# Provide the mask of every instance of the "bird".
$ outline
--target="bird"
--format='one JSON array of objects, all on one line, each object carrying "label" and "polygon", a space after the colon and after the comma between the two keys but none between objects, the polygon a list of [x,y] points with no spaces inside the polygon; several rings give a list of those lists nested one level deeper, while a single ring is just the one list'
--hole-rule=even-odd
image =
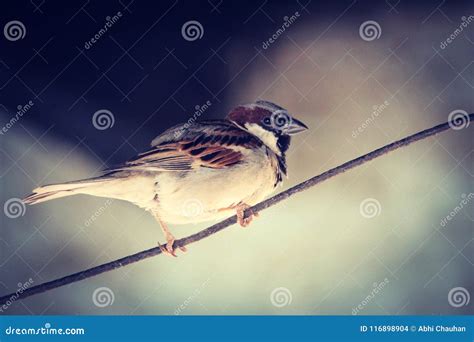
[{"label": "bird", "polygon": [[[176,256],[175,239],[167,224],[188,224],[220,219],[236,214],[240,226],[245,227],[259,214],[248,209],[261,201],[276,189],[287,175],[286,153],[290,146],[291,136],[309,129],[306,125],[289,114],[286,109],[270,101],[257,100],[252,103],[238,106],[231,110],[225,119],[217,119],[188,122],[171,127],[152,140],[150,149],[120,165],[104,170],[100,176],[81,180],[38,187],[22,201],[30,205],[78,194],[84,194],[128,201],[150,212],[158,222],[166,240],[166,246],[158,244],[162,252],[171,256]],[[181,251],[186,251],[186,247],[180,247]]]}]

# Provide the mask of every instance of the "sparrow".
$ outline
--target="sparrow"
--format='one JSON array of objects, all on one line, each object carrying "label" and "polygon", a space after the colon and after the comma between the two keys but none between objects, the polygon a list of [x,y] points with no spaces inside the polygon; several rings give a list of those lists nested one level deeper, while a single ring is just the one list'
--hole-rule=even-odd
[{"label": "sparrow", "polygon": [[175,238],[166,224],[186,224],[226,218],[236,213],[239,224],[243,227],[247,226],[257,214],[246,210],[259,202],[273,192],[287,174],[287,168],[285,155],[290,145],[291,136],[308,129],[304,123],[291,116],[287,110],[269,101],[258,100],[254,103],[238,106],[231,111],[225,119],[198,121],[177,125],[168,129],[154,139],[151,144],[151,149],[116,167],[104,170],[102,176],[59,184],[47,185],[34,189],[32,194],[23,199],[24,203],[32,205],[54,199],[80,194],[111,198],[128,201],[150,212],[159,223],[167,242],[165,248],[159,244],[162,252],[176,257],[174,245]]}]

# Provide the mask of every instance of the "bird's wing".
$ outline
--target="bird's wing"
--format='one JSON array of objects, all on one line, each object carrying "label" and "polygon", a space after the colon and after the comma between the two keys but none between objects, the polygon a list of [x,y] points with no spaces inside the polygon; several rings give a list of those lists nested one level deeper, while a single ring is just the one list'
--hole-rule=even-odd
[{"label": "bird's wing", "polygon": [[151,143],[151,147],[154,147],[173,142],[178,142],[183,139],[192,139],[203,133],[211,134],[215,131],[235,131],[240,129],[227,120],[208,120],[206,121],[195,122],[191,123],[179,124],[168,129],[153,139]]},{"label": "bird's wing", "polygon": [[243,155],[243,149],[261,145],[260,141],[248,133],[229,123],[222,121],[210,121],[199,123],[193,123],[192,127],[187,127],[182,131],[184,127],[176,126],[168,130],[153,140],[152,149],[142,154],[111,171],[187,171],[202,167],[218,169],[234,165],[242,161]]}]

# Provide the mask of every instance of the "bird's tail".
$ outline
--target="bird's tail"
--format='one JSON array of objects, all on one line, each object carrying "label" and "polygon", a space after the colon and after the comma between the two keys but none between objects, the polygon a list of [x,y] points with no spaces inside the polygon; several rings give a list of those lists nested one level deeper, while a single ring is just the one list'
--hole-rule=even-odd
[{"label": "bird's tail", "polygon": [[91,190],[114,178],[110,178],[99,177],[95,178],[63,183],[47,185],[39,187],[33,190],[33,193],[26,197],[23,202],[31,205],[40,203],[54,199],[60,198],[77,194],[86,194],[91,192]]}]

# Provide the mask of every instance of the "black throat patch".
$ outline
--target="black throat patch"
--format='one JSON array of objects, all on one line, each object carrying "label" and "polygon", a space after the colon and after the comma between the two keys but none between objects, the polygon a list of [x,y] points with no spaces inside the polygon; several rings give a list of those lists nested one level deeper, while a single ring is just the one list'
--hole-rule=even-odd
[{"label": "black throat patch", "polygon": [[280,155],[277,155],[278,166],[277,175],[277,180],[275,184],[275,186],[279,184],[283,179],[283,175],[287,176],[287,172],[286,157],[285,153],[288,149],[290,145],[291,139],[291,137],[287,135],[280,135],[277,139],[277,146],[280,152]]}]

